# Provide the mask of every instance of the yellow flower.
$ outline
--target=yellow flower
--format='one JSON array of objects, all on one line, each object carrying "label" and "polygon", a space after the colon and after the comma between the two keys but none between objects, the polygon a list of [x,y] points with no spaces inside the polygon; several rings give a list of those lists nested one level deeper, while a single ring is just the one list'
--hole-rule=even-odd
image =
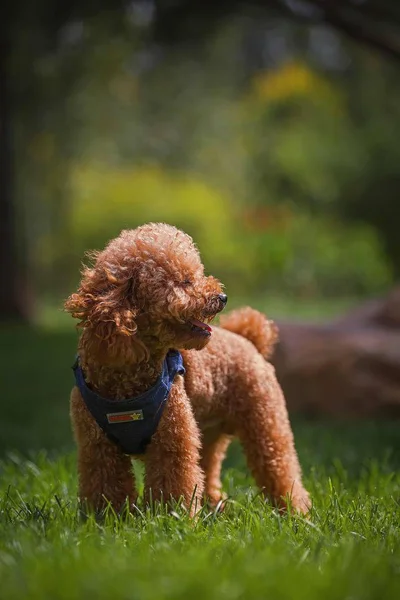
[{"label": "yellow flower", "polygon": [[294,97],[317,98],[337,109],[340,103],[338,93],[330,83],[320,76],[306,65],[298,62],[289,62],[274,71],[265,71],[258,74],[253,81],[253,93],[256,99],[266,102],[272,102],[283,101]]}]

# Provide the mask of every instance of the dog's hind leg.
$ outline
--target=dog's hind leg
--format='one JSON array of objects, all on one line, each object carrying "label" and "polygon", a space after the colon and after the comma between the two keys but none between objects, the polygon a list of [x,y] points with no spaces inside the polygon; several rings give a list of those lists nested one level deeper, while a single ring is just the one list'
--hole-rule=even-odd
[{"label": "dog's hind leg", "polygon": [[285,400],[272,366],[260,357],[258,366],[252,363],[244,379],[244,385],[239,398],[232,402],[230,407],[234,412],[235,428],[243,447],[249,467],[259,487],[274,503],[283,508],[287,506],[287,498],[290,497],[291,506],[301,513],[307,513],[310,507],[309,495],[302,485],[301,470],[294,444],[294,440],[287,412]]},{"label": "dog's hind leg", "polygon": [[221,477],[221,470],[223,461],[232,438],[231,436],[218,433],[213,435],[214,431],[209,433],[206,431],[203,437],[203,442],[201,462],[201,466],[204,472],[205,478],[205,495],[207,499],[212,506],[217,506],[220,501],[223,500]]}]

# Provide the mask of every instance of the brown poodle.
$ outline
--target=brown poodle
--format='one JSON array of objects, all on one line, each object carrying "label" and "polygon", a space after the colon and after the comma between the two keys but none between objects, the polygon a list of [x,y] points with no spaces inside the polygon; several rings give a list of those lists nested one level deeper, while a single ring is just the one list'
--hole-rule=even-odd
[{"label": "brown poodle", "polygon": [[[210,327],[208,323],[225,305],[227,299],[218,280],[205,276],[199,253],[189,235],[167,224],[147,224],[136,229],[124,231],[101,252],[94,254],[94,267],[84,269],[80,287],[65,303],[66,310],[79,320],[83,330],[79,344],[79,358],[75,368],[77,383],[71,393],[71,416],[78,449],[79,497],[95,510],[101,510],[109,502],[117,512],[129,501],[130,506],[138,500],[130,456],[141,458],[145,464],[145,497],[147,501],[181,499],[192,515],[206,497],[215,506],[222,498],[220,474],[225,454],[234,435],[239,438],[256,483],[273,502],[284,509],[289,497],[292,507],[305,514],[310,506],[309,495],[302,485],[300,469],[284,398],[273,369],[267,360],[276,339],[276,327],[260,313],[250,308],[238,310],[221,319],[221,327]],[[159,396],[152,410],[154,394]],[[161,385],[165,374],[168,381]]]}]

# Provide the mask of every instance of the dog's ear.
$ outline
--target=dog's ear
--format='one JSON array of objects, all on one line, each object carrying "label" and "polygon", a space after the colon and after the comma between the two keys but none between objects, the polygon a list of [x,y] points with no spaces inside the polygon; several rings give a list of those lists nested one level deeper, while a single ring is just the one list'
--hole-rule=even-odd
[{"label": "dog's ear", "polygon": [[77,292],[73,294],[65,301],[64,308],[75,318],[79,319],[78,327],[84,328],[84,347],[87,352],[105,364],[120,365],[146,360],[148,356],[148,350],[138,337],[136,318],[139,312],[135,302],[134,291],[134,275],[131,273],[123,278],[118,278],[114,269],[106,265],[97,265],[92,268],[86,267],[83,272],[81,284]]}]

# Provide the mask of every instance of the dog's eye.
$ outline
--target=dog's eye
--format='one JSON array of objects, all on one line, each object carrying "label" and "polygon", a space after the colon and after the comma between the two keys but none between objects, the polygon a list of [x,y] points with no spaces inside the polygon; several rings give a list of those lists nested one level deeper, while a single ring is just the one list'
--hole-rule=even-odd
[{"label": "dog's eye", "polygon": [[188,279],[186,279],[182,281],[181,284],[182,285],[187,286],[192,285],[192,282]]}]

